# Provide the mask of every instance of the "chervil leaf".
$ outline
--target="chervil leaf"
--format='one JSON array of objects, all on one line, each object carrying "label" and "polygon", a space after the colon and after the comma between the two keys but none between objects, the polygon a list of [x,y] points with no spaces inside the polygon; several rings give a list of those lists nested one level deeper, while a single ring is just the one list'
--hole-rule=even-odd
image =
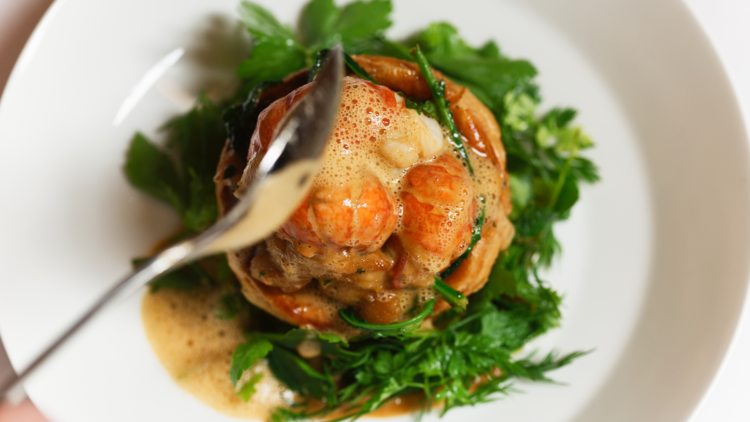
[{"label": "chervil leaf", "polygon": [[507,311],[501,311],[497,309],[491,309],[481,316],[481,332],[483,335],[490,336],[496,339],[505,347],[509,350],[515,350],[521,347],[529,338],[533,332],[533,328],[531,320],[515,313]]},{"label": "chervil leaf", "polygon": [[511,272],[505,269],[500,265],[496,264],[492,268],[487,285],[491,292],[493,298],[496,298],[505,295],[512,297],[516,296],[516,282],[515,278]]},{"label": "chervil leaf", "polygon": [[532,184],[528,177],[511,173],[509,178],[511,191],[511,197],[513,208],[513,217],[517,217],[520,213],[529,203],[532,198]]},{"label": "chervil leaf", "polygon": [[579,199],[579,192],[578,185],[572,177],[566,177],[562,183],[554,205],[554,209],[557,213],[562,214],[568,212]]}]

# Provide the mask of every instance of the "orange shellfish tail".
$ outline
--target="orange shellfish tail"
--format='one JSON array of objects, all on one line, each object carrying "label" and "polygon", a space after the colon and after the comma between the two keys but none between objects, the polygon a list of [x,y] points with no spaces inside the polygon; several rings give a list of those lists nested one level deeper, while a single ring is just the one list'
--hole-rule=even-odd
[{"label": "orange shellfish tail", "polygon": [[395,200],[391,193],[387,191],[375,177],[366,177],[363,181],[335,187],[322,187],[314,189],[311,195],[295,212],[289,221],[282,226],[278,233],[287,238],[321,246],[333,245],[342,248],[350,247],[362,250],[377,250],[383,245],[397,225],[397,210]]},{"label": "orange shellfish tail", "polygon": [[460,255],[466,248],[470,240],[471,224],[476,208],[472,184],[468,174],[457,159],[451,156],[443,156],[431,163],[414,167],[406,176],[408,185],[402,194],[403,208],[403,236],[407,243],[415,243],[427,251],[447,258]]}]

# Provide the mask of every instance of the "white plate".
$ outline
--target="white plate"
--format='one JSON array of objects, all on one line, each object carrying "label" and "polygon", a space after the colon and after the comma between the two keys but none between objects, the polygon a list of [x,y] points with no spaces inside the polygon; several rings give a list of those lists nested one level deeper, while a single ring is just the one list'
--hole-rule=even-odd
[{"label": "white plate", "polygon": [[[446,420],[490,420],[564,422],[633,421],[685,421],[706,389],[725,352],[737,320],[748,281],[750,195],[748,187],[747,138],[733,94],[712,48],[683,4],[676,1],[523,0],[519,1],[464,0],[460,2],[396,1],[393,35],[402,36],[434,20],[450,20],[474,44],[493,37],[510,56],[529,58],[538,66],[545,105],[573,105],[581,111],[579,119],[599,144],[591,155],[601,167],[603,182],[585,190],[571,220],[558,230],[564,242],[564,259],[546,276],[554,286],[566,292],[564,327],[535,342],[538,347],[567,350],[596,348],[596,352],[553,375],[568,386],[519,384],[525,392],[503,401],[451,412]],[[38,27],[18,63],[0,104],[0,190],[4,198],[0,212],[0,331],[14,366],[20,367],[128,268],[129,258],[142,254],[177,224],[170,211],[130,188],[121,174],[125,148],[135,129],[156,137],[157,126],[184,104],[171,88],[176,84],[191,93],[223,89],[245,51],[240,42],[223,47],[222,39],[236,39],[236,0],[109,0],[58,0]],[[134,297],[92,325],[26,385],[32,399],[55,422],[230,420],[192,398],[173,383],[150,350],[140,323],[140,297]],[[293,22],[302,1],[262,1],[284,21]],[[154,66],[178,59],[151,88],[138,82],[155,75]]]}]

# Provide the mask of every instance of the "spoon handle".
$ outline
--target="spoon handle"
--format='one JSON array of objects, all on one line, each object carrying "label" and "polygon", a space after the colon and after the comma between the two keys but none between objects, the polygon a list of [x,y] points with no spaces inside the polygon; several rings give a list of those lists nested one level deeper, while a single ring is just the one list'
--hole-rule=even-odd
[{"label": "spoon handle", "polygon": [[163,273],[206,255],[239,248],[259,241],[273,232],[291,215],[309,190],[315,175],[322,165],[324,147],[332,129],[339,106],[344,74],[342,48],[337,46],[332,48],[325,66],[320,72],[311,91],[289,113],[279,128],[275,139],[266,152],[256,171],[254,181],[243,194],[241,199],[226,216],[192,239],[188,239],[163,251],[143,266],[120,281],[98,300],[61,335],[57,338],[24,369],[7,380],[0,380],[0,402],[36,370],[71,337],[103,309],[132,294]]},{"label": "spoon handle", "polygon": [[63,333],[59,336],[24,369],[17,373],[11,372],[9,379],[0,381],[0,402],[19,386],[21,382],[33,373],[55,352],[70,338],[74,335],[99,312],[109,305],[117,303],[119,299],[125,298],[145,285],[152,280],[170,269],[185,263],[192,248],[190,240],[166,249],[149,262],[120,281],[101,297]]}]

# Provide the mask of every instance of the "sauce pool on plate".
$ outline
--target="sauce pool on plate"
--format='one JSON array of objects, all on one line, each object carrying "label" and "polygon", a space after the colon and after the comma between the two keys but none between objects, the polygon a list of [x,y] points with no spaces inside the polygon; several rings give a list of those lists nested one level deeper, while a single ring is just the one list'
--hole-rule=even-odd
[{"label": "sauce pool on plate", "polygon": [[221,296],[221,291],[204,290],[200,292],[162,289],[145,294],[142,304],[142,318],[147,337],[156,355],[176,384],[205,404],[229,416],[245,419],[267,420],[275,408],[284,405],[284,397],[293,397],[292,393],[273,376],[265,361],[258,362],[256,366],[263,376],[250,400],[246,403],[238,397],[229,377],[232,354],[237,345],[245,341],[239,319],[223,320],[215,315],[215,305]]},{"label": "sauce pool on plate", "polygon": [[[176,384],[203,403],[222,413],[237,418],[255,420],[268,420],[275,408],[286,405],[287,400],[294,397],[293,393],[274,377],[264,360],[258,361],[256,370],[264,375],[248,403],[238,397],[229,377],[232,353],[239,344],[245,341],[239,319],[223,320],[216,316],[215,309],[222,292],[206,289],[199,292],[168,289],[162,289],[145,295],[142,304],[142,319],[147,337],[156,355]],[[390,402],[367,416],[388,417],[402,415],[410,412],[421,403],[422,395],[412,395]]]}]

